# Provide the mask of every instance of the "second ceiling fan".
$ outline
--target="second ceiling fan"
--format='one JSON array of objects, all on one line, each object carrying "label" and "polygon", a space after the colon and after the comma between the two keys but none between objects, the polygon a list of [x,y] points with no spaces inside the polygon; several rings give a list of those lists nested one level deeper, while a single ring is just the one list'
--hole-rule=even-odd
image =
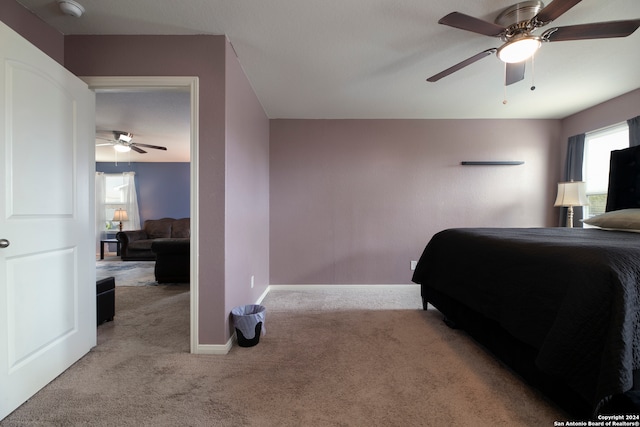
[{"label": "second ceiling fan", "polygon": [[546,7],[542,1],[537,0],[518,3],[506,9],[498,15],[493,23],[458,12],[453,12],[440,19],[438,23],[483,35],[501,38],[503,43],[500,47],[487,49],[428,78],[428,82],[435,82],[485,57],[495,53],[499,59],[505,62],[505,85],[510,85],[524,79],[526,60],[533,56],[542,43],[562,41],[623,37],[630,36],[640,25],[640,19],[602,22],[550,28],[539,35],[532,34],[535,30],[549,24],[582,0],[554,0]]},{"label": "second ceiling fan", "polygon": [[105,137],[97,136],[97,139],[105,140],[105,143],[96,144],[96,146],[113,146],[116,151],[125,152],[132,150],[142,154],[146,153],[148,152],[139,147],[143,147],[167,151],[166,147],[133,142],[133,134],[128,132],[114,130],[107,132],[112,133],[113,137]]}]

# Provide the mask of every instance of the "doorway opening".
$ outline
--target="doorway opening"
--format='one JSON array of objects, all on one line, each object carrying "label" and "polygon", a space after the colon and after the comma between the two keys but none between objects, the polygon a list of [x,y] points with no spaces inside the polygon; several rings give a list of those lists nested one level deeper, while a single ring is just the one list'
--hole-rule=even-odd
[{"label": "doorway opening", "polygon": [[189,139],[190,159],[190,251],[190,352],[196,354],[198,343],[198,273],[198,189],[198,128],[199,104],[198,77],[81,77],[88,85],[90,89],[98,94],[102,92],[165,91],[175,90],[182,91],[188,91],[190,95],[190,135]]}]

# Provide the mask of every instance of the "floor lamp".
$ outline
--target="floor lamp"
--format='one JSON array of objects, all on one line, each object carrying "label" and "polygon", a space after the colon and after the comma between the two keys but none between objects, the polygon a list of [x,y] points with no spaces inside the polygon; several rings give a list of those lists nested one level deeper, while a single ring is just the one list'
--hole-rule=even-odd
[{"label": "floor lamp", "polygon": [[569,182],[562,182],[558,183],[557,197],[554,206],[557,207],[567,207],[567,227],[572,228],[573,226],[573,206],[583,206],[588,205],[588,200],[586,196],[586,184],[582,181],[571,181]]}]

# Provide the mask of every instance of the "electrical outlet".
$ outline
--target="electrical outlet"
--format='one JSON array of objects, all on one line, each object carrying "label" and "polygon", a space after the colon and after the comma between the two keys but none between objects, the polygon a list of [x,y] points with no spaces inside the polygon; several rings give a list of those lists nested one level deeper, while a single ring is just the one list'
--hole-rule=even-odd
[{"label": "electrical outlet", "polygon": [[411,271],[414,271],[415,270],[417,265],[417,261],[412,260],[410,263],[410,267]]},{"label": "electrical outlet", "polygon": [[251,277],[251,288],[255,288],[254,287],[255,276],[253,274]]}]

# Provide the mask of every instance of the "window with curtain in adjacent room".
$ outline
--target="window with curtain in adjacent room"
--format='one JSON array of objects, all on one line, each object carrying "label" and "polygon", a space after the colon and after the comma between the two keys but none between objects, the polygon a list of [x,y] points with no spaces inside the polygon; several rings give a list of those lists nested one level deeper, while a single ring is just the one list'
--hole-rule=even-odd
[{"label": "window with curtain in adjacent room", "polygon": [[[127,208],[126,195],[130,181],[120,174],[105,174],[105,203],[104,205],[108,228],[114,228],[118,227],[118,221],[113,221],[114,214],[117,209],[124,209],[129,215],[130,213]],[[129,229],[128,224],[124,224],[124,229]]]},{"label": "window with curtain in adjacent room", "polygon": [[586,189],[589,206],[584,206],[584,218],[588,218],[605,212],[608,187],[610,156],[611,151],[623,149],[629,147],[629,129],[627,123],[622,123],[592,132],[586,134],[584,151],[583,172],[583,179],[586,183]]},{"label": "window with curtain in adjacent room", "polygon": [[140,220],[135,182],[135,172],[126,172],[118,174],[108,174],[100,172],[96,172],[95,185],[95,193],[96,203],[95,207],[96,225],[96,247],[99,251],[100,240],[104,238],[106,230],[117,230],[119,226],[119,221],[114,221],[114,212],[118,209],[124,209],[127,214],[127,220],[123,222],[123,230],[135,230],[140,229]]}]

